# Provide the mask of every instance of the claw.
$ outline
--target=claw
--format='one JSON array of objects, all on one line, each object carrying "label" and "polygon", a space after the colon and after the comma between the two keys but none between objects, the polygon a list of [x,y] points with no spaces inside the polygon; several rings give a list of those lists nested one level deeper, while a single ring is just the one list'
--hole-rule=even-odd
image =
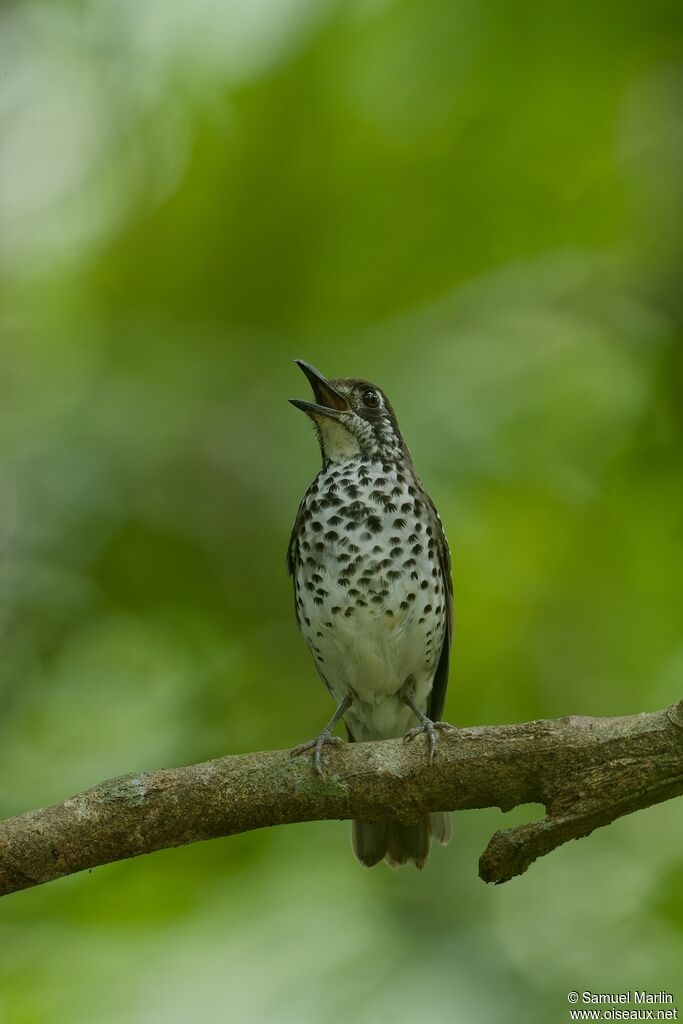
[{"label": "claw", "polygon": [[446,732],[455,731],[455,727],[446,722],[440,721],[433,721],[427,718],[422,724],[411,729],[404,735],[404,742],[410,742],[417,736],[423,733],[427,733],[429,741],[430,753],[430,763],[434,760],[437,747],[438,737],[438,731]]},{"label": "claw", "polygon": [[343,745],[343,741],[339,738],[332,735],[334,729],[340,719],[352,704],[353,697],[347,694],[340,703],[331,719],[315,739],[299,745],[291,751],[291,757],[297,756],[310,750],[314,750],[313,765],[315,772],[319,775],[324,775],[321,756],[323,747],[327,744],[336,746]]},{"label": "claw", "polygon": [[323,730],[316,738],[299,745],[290,752],[290,757],[295,757],[312,750],[314,751],[313,762],[314,771],[319,775],[324,775],[322,763],[322,750],[325,745],[338,746],[343,746],[345,741],[330,734],[327,730]]}]

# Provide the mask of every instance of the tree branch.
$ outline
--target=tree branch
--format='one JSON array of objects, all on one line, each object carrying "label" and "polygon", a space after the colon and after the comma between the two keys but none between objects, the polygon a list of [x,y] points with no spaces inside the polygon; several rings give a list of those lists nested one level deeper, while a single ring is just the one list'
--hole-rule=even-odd
[{"label": "tree branch", "polygon": [[421,739],[409,744],[396,740],[350,745],[325,751],[326,776],[317,778],[307,757],[294,759],[284,750],[225,757],[193,766],[117,777],[60,803],[0,822],[0,896],[85,869],[161,849],[280,824],[326,819],[413,820],[426,811],[498,807],[505,811],[524,803],[543,803],[547,815],[542,821],[496,832],[480,860],[479,871],[482,880],[500,883],[524,872],[535,859],[628,813],[683,794],[683,701],[665,710],[617,718],[574,717],[506,726],[469,728],[441,735],[436,759],[431,765]]}]

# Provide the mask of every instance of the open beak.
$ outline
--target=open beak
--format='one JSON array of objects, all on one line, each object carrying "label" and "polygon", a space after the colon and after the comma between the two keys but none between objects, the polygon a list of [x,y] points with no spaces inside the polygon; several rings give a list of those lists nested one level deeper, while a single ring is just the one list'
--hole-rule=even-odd
[{"label": "open beak", "polygon": [[339,414],[350,409],[350,405],[346,398],[329,383],[326,379],[315,367],[303,360],[295,359],[296,363],[307,377],[311,385],[315,399],[315,401],[311,402],[295,399],[290,400],[292,405],[312,416],[323,415],[333,419],[339,419]]}]

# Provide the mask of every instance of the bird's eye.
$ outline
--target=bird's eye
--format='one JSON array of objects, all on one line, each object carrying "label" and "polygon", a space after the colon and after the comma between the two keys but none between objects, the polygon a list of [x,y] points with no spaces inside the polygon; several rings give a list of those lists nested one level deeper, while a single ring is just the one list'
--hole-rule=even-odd
[{"label": "bird's eye", "polygon": [[365,406],[375,409],[380,406],[381,402],[379,394],[374,389],[367,389],[362,394],[362,399]]}]

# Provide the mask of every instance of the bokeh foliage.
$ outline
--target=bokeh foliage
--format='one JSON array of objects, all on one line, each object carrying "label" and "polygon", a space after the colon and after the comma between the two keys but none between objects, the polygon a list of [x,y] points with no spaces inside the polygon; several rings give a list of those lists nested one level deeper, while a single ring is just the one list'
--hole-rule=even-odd
[{"label": "bokeh foliage", "polygon": [[[172,0],[21,0],[0,10],[0,359],[0,775],[2,816],[53,801],[115,774],[189,762],[231,752],[293,745],[316,732],[331,710],[294,623],[283,557],[296,505],[319,460],[311,432],[285,399],[307,391],[291,360],[303,355],[332,375],[366,375],[389,391],[425,483],[440,508],[453,549],[457,628],[448,716],[460,725],[570,714],[621,714],[656,708],[680,698],[683,667],[683,351],[681,347],[683,10],[675,0],[558,4],[496,0]],[[361,871],[351,856],[345,824],[323,823],[244,836],[116,865],[5,899],[0,907],[0,1024],[255,1021],[565,1022],[567,990],[677,989],[683,1009],[683,824],[675,803],[645,811],[552,856],[506,887],[487,888],[476,879],[476,861],[493,829],[538,813],[536,808],[457,815],[454,842],[422,872]]]}]

